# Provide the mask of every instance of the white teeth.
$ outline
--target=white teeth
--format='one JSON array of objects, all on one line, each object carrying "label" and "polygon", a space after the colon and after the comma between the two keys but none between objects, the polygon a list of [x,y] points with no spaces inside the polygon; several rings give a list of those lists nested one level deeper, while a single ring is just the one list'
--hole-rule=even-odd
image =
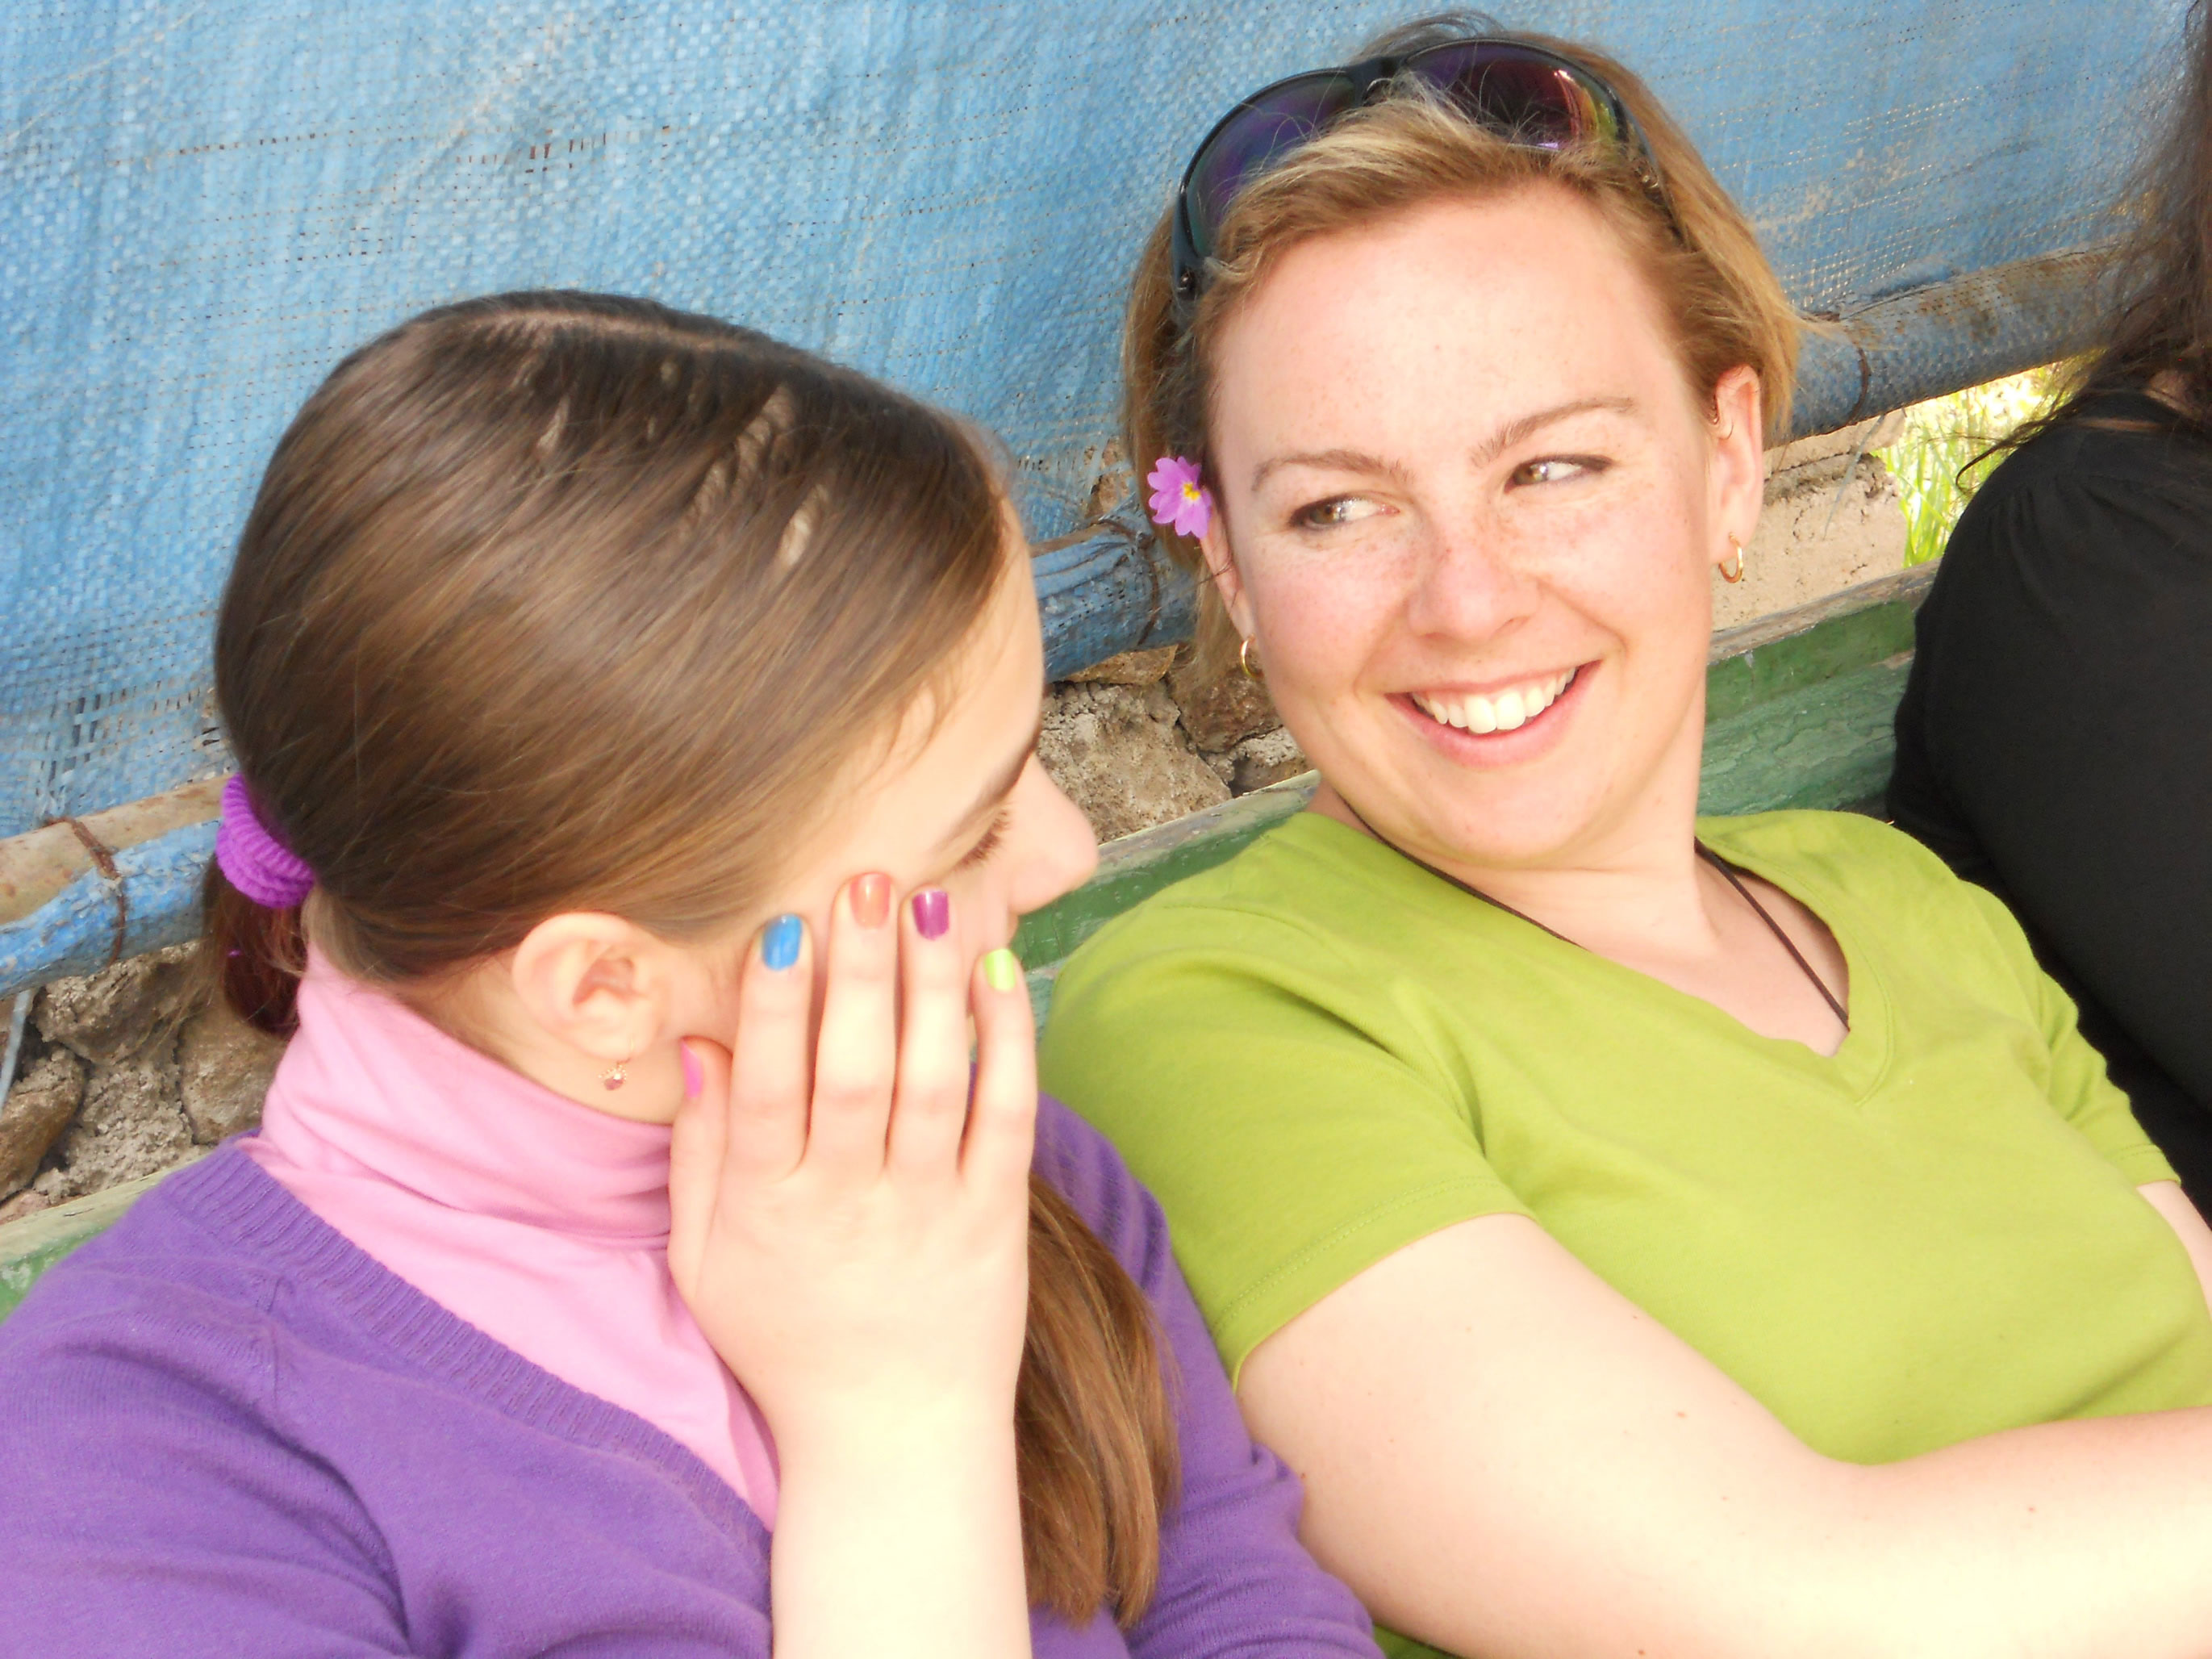
[{"label": "white teeth", "polygon": [[1517,729],[1547,709],[1573,680],[1576,671],[1570,671],[1491,696],[1471,695],[1461,696],[1414,693],[1412,700],[1437,721],[1479,734]]}]

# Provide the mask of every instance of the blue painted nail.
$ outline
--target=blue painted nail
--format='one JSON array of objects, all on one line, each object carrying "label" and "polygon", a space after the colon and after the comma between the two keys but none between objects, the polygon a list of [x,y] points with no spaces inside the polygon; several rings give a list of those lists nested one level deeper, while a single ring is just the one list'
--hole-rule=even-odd
[{"label": "blue painted nail", "polygon": [[787,914],[777,917],[769,924],[763,934],[761,950],[763,963],[768,969],[779,971],[789,969],[798,961],[804,934],[803,923],[798,916]]}]

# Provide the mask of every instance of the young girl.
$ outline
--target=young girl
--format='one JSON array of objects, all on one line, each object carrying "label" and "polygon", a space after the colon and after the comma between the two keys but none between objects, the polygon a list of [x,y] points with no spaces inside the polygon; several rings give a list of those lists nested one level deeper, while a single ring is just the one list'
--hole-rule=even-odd
[{"label": "young girl", "polygon": [[866,1655],[1371,1655],[1364,1615],[1296,1544],[1296,1483],[1245,1435],[1152,1203],[1100,1139],[1036,1092],[1013,923],[1092,867],[1089,832],[1034,759],[1042,645],[1018,526],[975,440],[944,416],[760,336],[632,300],[520,294],[431,311],[340,364],[282,440],[248,524],[217,629],[217,690],[238,759],[210,889],[212,952],[234,1006],[291,1040],[258,1133],[176,1176],[59,1268],[0,1330],[0,1604],[46,1654]]}]

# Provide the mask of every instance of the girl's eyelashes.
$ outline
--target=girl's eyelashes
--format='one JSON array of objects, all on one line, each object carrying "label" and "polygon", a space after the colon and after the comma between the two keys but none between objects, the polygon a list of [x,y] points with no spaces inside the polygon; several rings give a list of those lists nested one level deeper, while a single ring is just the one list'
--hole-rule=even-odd
[{"label": "girl's eyelashes", "polygon": [[1002,803],[982,836],[957,863],[956,870],[965,871],[977,866],[987,861],[999,848],[1010,822],[1011,808]]},{"label": "girl's eyelashes", "polygon": [[1610,462],[1601,457],[1581,455],[1541,457],[1522,464],[1510,475],[1510,483],[1520,486],[1563,483],[1595,476],[1608,469]]}]

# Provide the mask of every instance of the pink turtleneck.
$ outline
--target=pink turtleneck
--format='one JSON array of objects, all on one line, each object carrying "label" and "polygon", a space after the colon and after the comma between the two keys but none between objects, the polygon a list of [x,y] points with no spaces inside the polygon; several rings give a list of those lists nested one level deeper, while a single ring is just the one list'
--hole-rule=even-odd
[{"label": "pink turtleneck", "polygon": [[246,1153],[314,1212],[387,1268],[465,1321],[555,1376],[653,1423],[721,1474],[766,1525],[774,1526],[777,1474],[764,1422],[702,1334],[674,1285],[667,1263],[669,1128],[615,1117],[564,1098],[445,1034],[392,998],[348,979],[313,952],[299,995],[299,1030],[278,1066],[258,1133],[243,1143]]}]

